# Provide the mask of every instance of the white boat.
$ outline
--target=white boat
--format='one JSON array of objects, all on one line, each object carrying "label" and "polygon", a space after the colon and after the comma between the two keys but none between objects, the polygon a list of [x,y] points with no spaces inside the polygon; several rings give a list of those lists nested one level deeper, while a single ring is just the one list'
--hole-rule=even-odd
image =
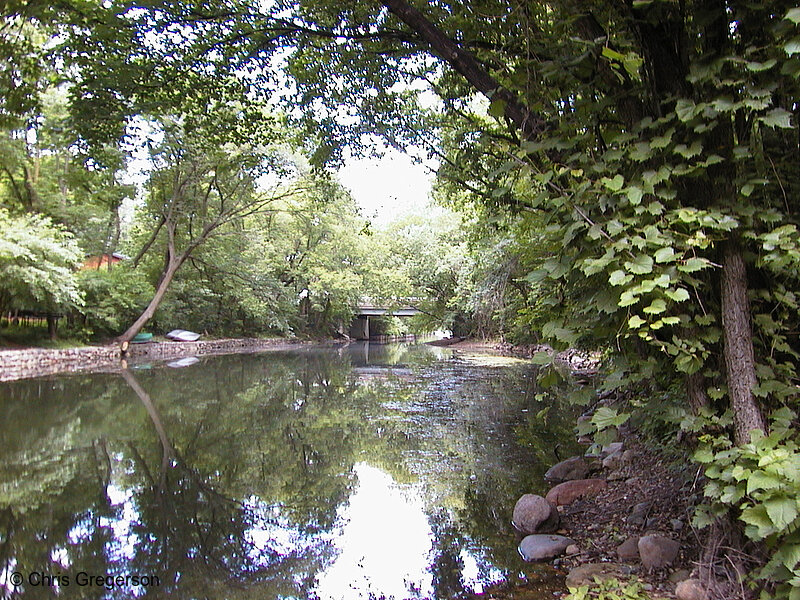
[{"label": "white boat", "polygon": [[187,367],[198,363],[199,359],[196,357],[187,357],[185,358],[167,363],[167,366],[171,368],[178,368]]},{"label": "white boat", "polygon": [[195,341],[202,335],[200,334],[185,330],[176,329],[171,331],[166,334],[166,337],[172,340],[177,341],[181,341],[188,342]]}]

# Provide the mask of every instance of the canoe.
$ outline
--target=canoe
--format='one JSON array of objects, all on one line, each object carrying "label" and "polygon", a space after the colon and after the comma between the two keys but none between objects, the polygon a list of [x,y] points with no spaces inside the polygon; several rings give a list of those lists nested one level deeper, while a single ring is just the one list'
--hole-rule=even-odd
[{"label": "canoe", "polygon": [[198,363],[199,359],[196,357],[187,357],[185,358],[167,363],[167,366],[171,368],[181,368],[190,366]]},{"label": "canoe", "polygon": [[131,343],[146,343],[152,341],[153,335],[152,333],[138,333],[131,341]]},{"label": "canoe", "polygon": [[189,342],[195,341],[202,335],[200,334],[185,330],[176,329],[171,331],[166,334],[166,337],[174,341],[178,341]]}]

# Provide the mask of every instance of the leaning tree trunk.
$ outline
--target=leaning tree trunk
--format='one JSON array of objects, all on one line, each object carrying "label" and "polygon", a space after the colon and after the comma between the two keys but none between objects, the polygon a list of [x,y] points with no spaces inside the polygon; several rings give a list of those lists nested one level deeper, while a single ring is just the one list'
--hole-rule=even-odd
[{"label": "leaning tree trunk", "polygon": [[517,127],[522,131],[527,139],[535,140],[546,130],[546,122],[542,116],[527,106],[510,90],[501,85],[471,54],[462,48],[422,14],[405,0],[383,0],[382,4],[413,30],[431,47],[432,51],[466,79],[473,87],[491,99],[502,101],[504,114]]},{"label": "leaning tree trunk", "polygon": [[729,241],[724,250],[724,255],[721,286],[722,304],[722,318],[724,341],[724,356],[726,368],[728,392],[733,413],[736,443],[740,445],[750,442],[750,431],[757,429],[766,432],[764,421],[752,389],[757,385],[753,344],[753,337],[750,315],[746,270],[741,248],[735,241]]},{"label": "leaning tree trunk", "polygon": [[158,286],[154,295],[147,307],[131,326],[121,335],[116,339],[123,345],[123,350],[127,350],[127,345],[139,332],[146,323],[151,319],[167,291],[170,284],[175,274],[187,255],[183,254],[176,258],[172,258],[168,261],[167,266],[159,282]]}]

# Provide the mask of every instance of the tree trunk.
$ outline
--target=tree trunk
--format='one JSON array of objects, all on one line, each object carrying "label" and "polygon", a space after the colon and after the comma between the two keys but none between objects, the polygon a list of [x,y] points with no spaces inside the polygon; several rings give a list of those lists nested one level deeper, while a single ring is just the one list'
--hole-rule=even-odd
[{"label": "tree trunk", "polygon": [[150,397],[139,384],[131,372],[127,368],[122,370],[122,376],[139,398],[145,407],[153,423],[160,441],[162,452],[161,470],[158,489],[159,493],[163,493],[166,488],[166,478],[171,458],[175,455],[159,413]]},{"label": "tree trunk", "polygon": [[159,233],[166,222],[166,217],[162,216],[159,221],[156,227],[149,238],[140,251],[133,260],[132,264],[134,268],[138,267],[139,263],[143,257],[155,241]]},{"label": "tree trunk", "polygon": [[57,337],[58,321],[58,316],[48,313],[46,317],[49,339],[54,341]]},{"label": "tree trunk", "polygon": [[176,258],[169,260],[165,270],[162,275],[155,293],[152,299],[146,308],[131,326],[121,335],[116,339],[120,343],[130,342],[139,332],[147,322],[151,319],[163,298],[176,272],[187,256],[185,254]]},{"label": "tree trunk", "polygon": [[733,413],[736,443],[740,445],[750,442],[750,432],[756,428],[766,433],[765,424],[752,390],[757,385],[753,344],[753,336],[750,318],[750,310],[745,263],[740,246],[733,240],[725,245],[721,285],[723,334],[724,338],[724,355],[726,368],[728,392]]},{"label": "tree trunk", "polygon": [[416,9],[403,0],[383,0],[382,4],[413,30],[432,48],[433,52],[460,74],[474,87],[492,100],[501,100],[504,104],[504,115],[522,131],[529,140],[537,139],[547,127],[544,118],[523,104],[514,93],[504,87],[468,52],[464,50]]},{"label": "tree trunk", "polygon": [[687,376],[686,381],[687,395],[694,415],[698,415],[704,407],[708,406],[710,402],[705,387],[705,378],[700,371]]}]

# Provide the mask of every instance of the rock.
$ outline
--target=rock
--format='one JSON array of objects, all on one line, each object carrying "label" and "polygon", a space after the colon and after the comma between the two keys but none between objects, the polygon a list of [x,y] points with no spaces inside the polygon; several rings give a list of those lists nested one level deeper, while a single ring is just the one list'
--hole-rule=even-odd
[{"label": "rock", "polygon": [[617,452],[621,453],[623,450],[623,442],[612,442],[602,448],[601,454],[606,457],[617,453]]},{"label": "rock", "polygon": [[568,547],[575,544],[574,540],[563,536],[555,535],[535,534],[526,536],[520,543],[518,549],[520,554],[525,561],[531,562],[546,561],[562,555]]},{"label": "rock", "polygon": [[650,510],[652,506],[652,502],[641,502],[634,506],[631,513],[627,519],[627,524],[633,526],[643,526]]},{"label": "rock", "polygon": [[690,578],[691,574],[689,570],[685,569],[680,569],[675,571],[669,575],[669,581],[676,584]]},{"label": "rock", "polygon": [[517,502],[514,508],[512,519],[513,526],[523,534],[548,533],[556,530],[559,523],[559,513],[554,505],[541,496],[533,494],[524,494]]},{"label": "rock", "polygon": [[612,563],[588,563],[576,567],[570,571],[566,578],[566,586],[572,588],[576,588],[582,585],[594,583],[594,578],[597,577],[602,580],[614,578],[621,578],[622,572],[619,565]]},{"label": "rock", "polygon": [[634,450],[627,450],[623,451],[621,458],[623,464],[629,464],[634,462],[636,458],[636,454]]},{"label": "rock", "polygon": [[658,535],[648,535],[641,538],[638,543],[639,554],[643,565],[647,568],[658,568],[666,566],[672,563],[677,556],[681,545],[677,541]]},{"label": "rock", "polygon": [[639,561],[639,552],[638,545],[639,537],[635,536],[629,538],[619,546],[617,548],[616,552],[620,560],[625,561]]},{"label": "rock", "polygon": [[670,519],[670,524],[673,530],[675,531],[679,531],[683,529],[684,525],[683,521],[679,519]]},{"label": "rock", "polygon": [[548,469],[544,476],[545,480],[556,483],[578,479],[585,479],[589,472],[589,466],[583,458],[579,456],[575,456],[560,462]]},{"label": "rock", "polygon": [[606,489],[607,485],[606,481],[602,479],[580,479],[561,483],[552,488],[546,495],[546,500],[557,506],[570,504],[580,497],[594,495]]},{"label": "rock", "polygon": [[602,461],[603,468],[610,470],[615,470],[619,469],[622,465],[622,460],[623,452],[619,450],[605,457]]},{"label": "rock", "polygon": [[677,600],[708,600],[708,593],[699,579],[687,579],[678,583],[675,592]]},{"label": "rock", "polygon": [[651,517],[646,520],[645,525],[645,530],[657,530],[661,522],[658,517]]},{"label": "rock", "polygon": [[572,544],[565,549],[565,554],[570,555],[574,555],[579,553],[580,551],[579,546],[575,544]]}]

